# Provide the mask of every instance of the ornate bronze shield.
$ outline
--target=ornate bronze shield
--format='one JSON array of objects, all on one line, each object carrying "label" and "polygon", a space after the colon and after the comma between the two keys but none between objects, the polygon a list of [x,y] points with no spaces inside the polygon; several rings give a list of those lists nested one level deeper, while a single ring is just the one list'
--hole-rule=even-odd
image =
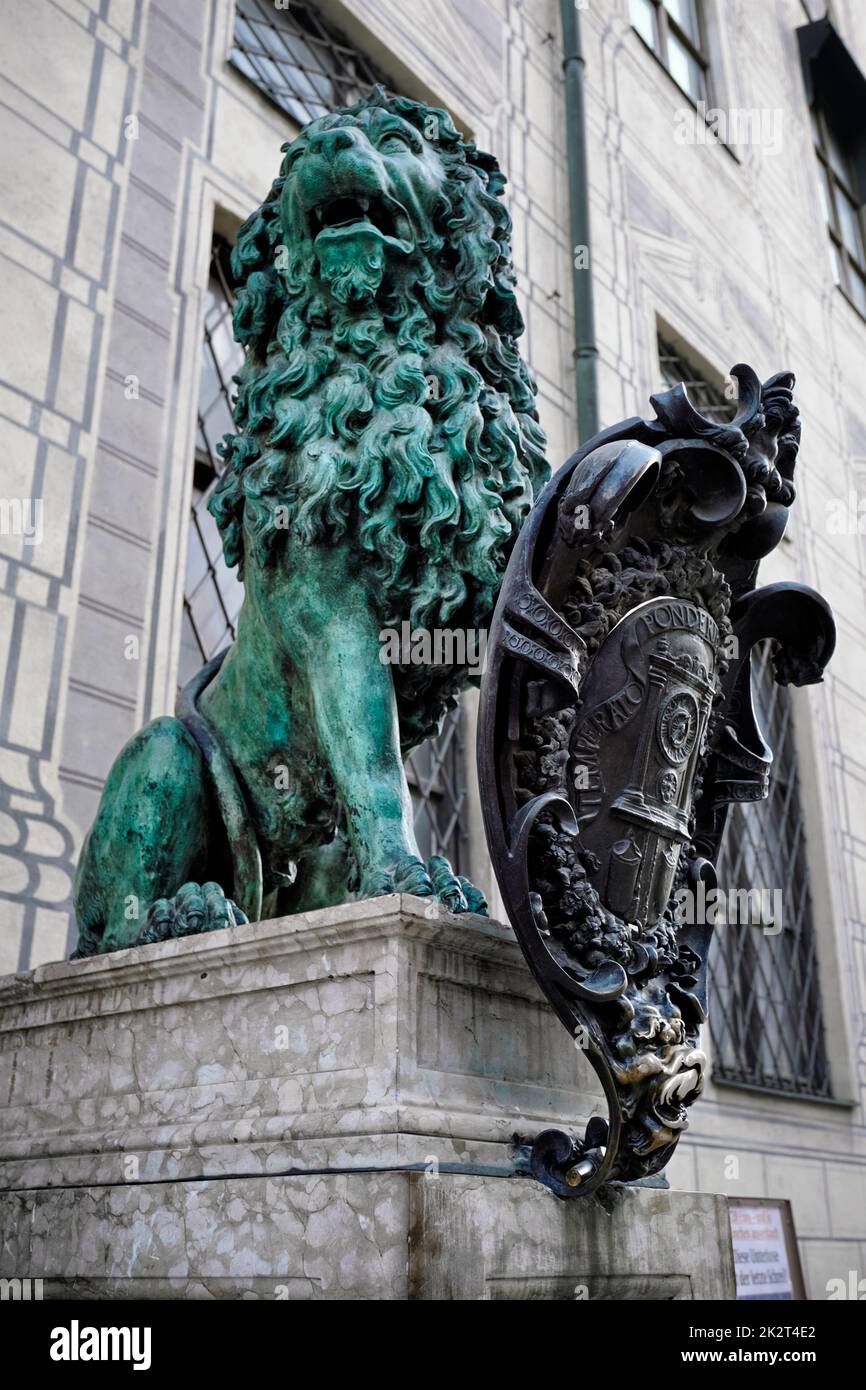
[{"label": "ornate bronze shield", "polygon": [[758,563],[780,540],[792,501],[799,426],[789,373],[761,385],[750,367],[737,366],[740,407],[731,425],[719,425],[694,411],[682,386],[652,398],[654,420],[632,419],[591,439],[553,478],[530,516],[512,556],[491,630],[479,728],[479,770],[488,842],[507,911],[535,977],[600,1076],[609,1105],[608,1121],[595,1117],[581,1138],[547,1130],[532,1144],[531,1171],[562,1197],[589,1193],[608,1180],[630,1181],[657,1172],[667,1163],[704,1081],[699,1029],[706,1016],[706,967],[712,926],[676,909],[685,898],[715,884],[714,865],[729,802],[766,796],[772,756],[758,727],[751,703],[750,658],[755,642],[773,639],[776,680],[801,684],[818,680],[835,643],[832,616],[819,594],[791,583],[755,589]]}]

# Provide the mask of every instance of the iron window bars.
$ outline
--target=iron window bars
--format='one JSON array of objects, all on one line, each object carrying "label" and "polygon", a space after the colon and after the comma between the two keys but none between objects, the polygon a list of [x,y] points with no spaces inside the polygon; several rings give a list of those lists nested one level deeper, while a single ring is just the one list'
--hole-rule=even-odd
[{"label": "iron window bars", "polygon": [[467,800],[465,730],[459,704],[444,720],[439,734],[412,751],[406,758],[405,767],[415,809],[414,821],[416,836],[422,856],[426,860],[435,855],[445,855],[456,873],[469,874],[468,833],[466,826]]},{"label": "iron window bars", "polygon": [[682,382],[685,386],[691,401],[703,415],[721,424],[732,420],[736,412],[736,402],[726,400],[721,386],[711,383],[686,359],[678,348],[663,336],[658,337],[658,350],[661,373],[664,384],[668,387]]},{"label": "iron window bars", "polygon": [[203,347],[183,611],[179,682],[184,685],[201,667],[235,637],[235,627],[244,592],[235,572],[225,565],[219,531],[206,507],[213,487],[224,467],[215,449],[223,434],[232,429],[232,379],[243,363],[243,350],[233,339],[230,245],[223,237],[214,236],[203,328]]},{"label": "iron window bars", "polygon": [[712,1015],[713,1071],[715,1080],[804,1096],[830,1098],[831,1088],[826,1052],[803,823],[797,771],[790,696],[772,677],[770,644],[764,644],[753,673],[753,697],[760,722],[774,755],[769,800],[756,805],[738,804],[731,807],[717,870],[721,888],[752,887],[768,890],[756,914],[762,921],[742,920],[720,926],[715,935],[711,963],[715,1002]]},{"label": "iron window bars", "polygon": [[[728,914],[741,919],[716,927],[711,955],[713,1077],[716,1081],[796,1095],[829,1098],[831,1093],[823,1020],[790,694],[773,680],[771,643],[754,652],[753,695],[758,719],[774,755],[769,798],[764,802],[731,805],[717,867],[720,890],[765,889],[765,896],[749,900],[748,910]],[[667,387],[683,381],[694,404],[705,415],[723,422],[732,418],[737,407],[666,339],[660,336],[658,346],[662,377]]]},{"label": "iron window bars", "polygon": [[352,105],[377,81],[390,89],[391,82],[373,63],[351,45],[339,31],[323,21],[315,5],[298,0],[276,9],[268,0],[237,0],[231,63],[273,103],[301,126],[339,106]]}]

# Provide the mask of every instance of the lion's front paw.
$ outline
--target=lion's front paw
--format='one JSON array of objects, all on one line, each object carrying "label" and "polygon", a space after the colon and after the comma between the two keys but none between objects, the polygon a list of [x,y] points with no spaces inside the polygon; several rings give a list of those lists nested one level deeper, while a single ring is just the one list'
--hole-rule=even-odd
[{"label": "lion's front paw", "polygon": [[235,926],[249,921],[242,910],[230,899],[216,882],[199,883],[189,882],[181,887],[173,897],[154,900],[148,911],[144,926],[136,944],[149,944]]},{"label": "lion's front paw", "polygon": [[425,864],[419,857],[406,855],[393,869],[376,871],[370,874],[362,886],[361,897],[370,898],[396,892],[423,897],[435,897],[449,912],[488,915],[486,898],[468,879],[454,874],[448,860],[442,856],[434,856]]}]

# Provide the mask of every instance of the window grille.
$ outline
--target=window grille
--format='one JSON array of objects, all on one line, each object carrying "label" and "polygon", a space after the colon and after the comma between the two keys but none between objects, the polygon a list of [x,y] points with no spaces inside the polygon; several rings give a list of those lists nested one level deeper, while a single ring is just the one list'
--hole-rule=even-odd
[{"label": "window grille", "polygon": [[798,780],[790,693],[772,679],[770,642],[753,659],[753,697],[760,724],[774,755],[768,801],[731,806],[717,870],[721,890],[757,887],[768,891],[762,910],[767,922],[739,921],[716,927],[711,955],[713,1071],[716,1080],[805,1096],[830,1097],[831,1091],[826,1053],[805,840]]},{"label": "window grille", "polygon": [[[765,889],[760,911],[728,912],[740,920],[716,926],[710,958],[711,1024],[715,1080],[797,1095],[829,1097],[830,1090],[809,883],[790,693],[773,680],[770,642],[753,653],[753,697],[759,724],[774,755],[768,800],[731,805],[716,867],[721,891]],[[659,356],[663,380],[669,386],[683,380],[692,403],[707,417],[723,422],[732,419],[737,403],[726,401],[721,387],[708,381],[669,341],[659,337]],[[780,903],[780,919],[773,915]]]},{"label": "window grille", "polygon": [[406,770],[415,808],[415,830],[422,856],[426,861],[433,855],[445,855],[455,871],[469,876],[468,837],[465,824],[467,791],[465,772],[465,730],[460,705],[446,716],[439,735],[413,751],[406,760]]},{"label": "window grille", "polygon": [[320,18],[317,5],[299,2],[277,8],[267,0],[237,0],[231,64],[297,124],[302,125],[339,107],[355,104],[376,82],[391,88],[390,80],[337,30]]},{"label": "window grille", "polygon": [[683,356],[679,349],[661,335],[658,341],[658,349],[661,373],[664,385],[669,387],[684,383],[690,400],[697,410],[708,418],[719,423],[726,423],[733,419],[736,412],[736,401],[727,401],[721,384],[712,383]]},{"label": "window grille", "polygon": [[[233,376],[243,363],[243,351],[233,338],[231,318],[233,301],[229,243],[219,235],[214,237],[203,333],[204,337],[184,601],[179,681],[183,685],[212,657],[233,641],[244,591],[234,571],[224,564],[218,527],[207,509],[207,502],[224,465],[215,447],[232,425]],[[446,717],[439,735],[413,751],[406,760],[406,771],[415,808],[415,831],[423,857],[443,853],[457,871],[468,873],[464,726],[459,706]]]},{"label": "window grille", "polygon": [[215,449],[223,434],[232,429],[233,376],[243,364],[243,351],[232,336],[232,299],[229,243],[222,237],[214,236],[203,329],[203,351],[199,394],[198,423],[193,470],[193,490],[189,531],[179,674],[178,679],[182,685],[235,637],[235,626],[244,592],[234,570],[225,565],[218,528],[206,505],[224,464]]},{"label": "window grille", "polygon": [[630,0],[630,18],[632,26],[660,61],[677,84],[695,103],[708,97],[708,76],[709,61],[704,45],[698,0]]}]

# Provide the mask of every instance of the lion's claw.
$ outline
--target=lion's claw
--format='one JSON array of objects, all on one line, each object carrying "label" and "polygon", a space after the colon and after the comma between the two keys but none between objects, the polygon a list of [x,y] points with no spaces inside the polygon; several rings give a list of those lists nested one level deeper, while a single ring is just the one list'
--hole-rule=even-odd
[{"label": "lion's claw", "polygon": [[247,922],[247,917],[237,905],[226,896],[219,884],[212,882],[201,884],[189,882],[182,886],[172,898],[155,899],[148,910],[144,926],[136,944],[143,945],[231,927]]},{"label": "lion's claw", "polygon": [[396,891],[417,896],[428,896],[435,893],[435,888],[430,875],[422,860],[412,855],[399,863],[394,877]]},{"label": "lion's claw", "polygon": [[442,856],[433,856],[426,865],[419,857],[408,855],[390,870],[378,870],[368,875],[360,896],[370,898],[397,892],[422,897],[434,897],[451,913],[458,914],[466,912],[487,915],[487,904],[484,895],[468,879],[454,874],[448,860]]},{"label": "lion's claw", "polygon": [[458,881],[461,886],[467,905],[467,911],[474,914],[488,916],[488,904],[484,893],[468,879],[462,876],[458,876]]}]

